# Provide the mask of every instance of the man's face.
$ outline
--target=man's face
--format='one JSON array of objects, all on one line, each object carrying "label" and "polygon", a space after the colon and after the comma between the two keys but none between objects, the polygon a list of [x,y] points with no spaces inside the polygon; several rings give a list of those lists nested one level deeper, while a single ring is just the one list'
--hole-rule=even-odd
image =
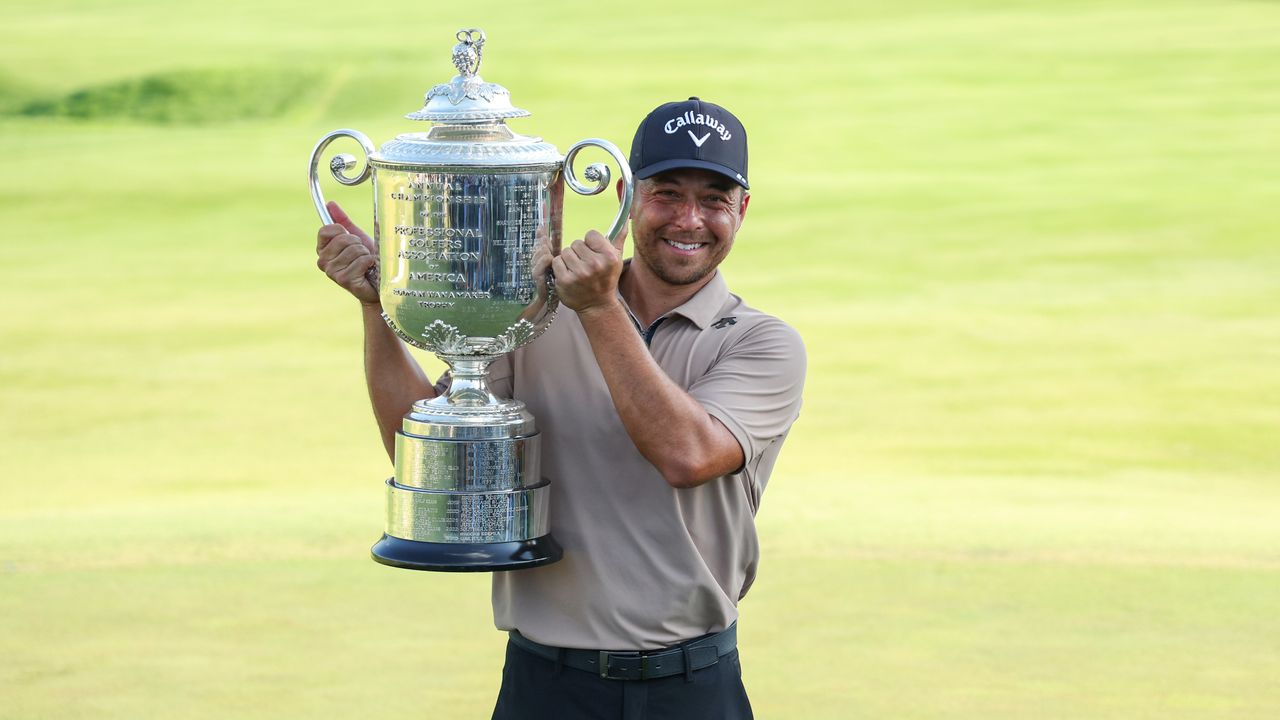
[{"label": "man's face", "polygon": [[722,175],[707,170],[687,168],[668,171],[638,182],[631,212],[634,253],[658,278],[672,285],[693,284],[707,277],[727,255],[744,217],[749,198],[740,186]]}]

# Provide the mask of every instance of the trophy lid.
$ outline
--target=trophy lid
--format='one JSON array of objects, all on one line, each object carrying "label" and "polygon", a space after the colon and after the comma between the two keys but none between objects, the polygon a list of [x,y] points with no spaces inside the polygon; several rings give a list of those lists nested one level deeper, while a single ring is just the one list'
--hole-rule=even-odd
[{"label": "trophy lid", "polygon": [[449,123],[475,123],[499,121],[509,118],[526,117],[532,113],[512,105],[509,91],[498,84],[485,82],[477,73],[482,57],[485,35],[480,29],[464,29],[455,34],[458,41],[452,52],[452,60],[459,73],[450,83],[435,85],[425,96],[425,106],[421,109],[405,116],[409,119]]},{"label": "trophy lid", "polygon": [[505,123],[506,118],[530,116],[529,112],[511,105],[509,92],[501,86],[483,81],[476,72],[481,59],[485,36],[480,29],[464,29],[455,34],[459,42],[453,49],[452,59],[460,74],[447,84],[436,85],[426,95],[426,105],[420,110],[405,116],[410,119],[433,121],[433,125],[427,133],[404,133],[385,143],[370,158],[374,163],[498,167],[540,167],[558,164],[563,159],[555,147],[539,138],[515,134]]}]

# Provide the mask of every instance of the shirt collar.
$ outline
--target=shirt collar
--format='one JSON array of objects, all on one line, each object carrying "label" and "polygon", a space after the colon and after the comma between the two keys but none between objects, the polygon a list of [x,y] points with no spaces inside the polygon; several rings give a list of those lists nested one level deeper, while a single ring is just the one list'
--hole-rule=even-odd
[{"label": "shirt collar", "polygon": [[673,310],[670,314],[679,314],[691,321],[700,329],[704,329],[717,318],[718,313],[728,298],[729,292],[726,283],[718,268],[709,282],[687,301]]},{"label": "shirt collar", "polygon": [[[704,329],[718,317],[718,313],[729,297],[729,290],[721,272],[716,268],[711,279],[688,300],[663,316],[679,315],[694,323],[700,330]],[[623,262],[629,267],[632,259],[629,258]]]}]

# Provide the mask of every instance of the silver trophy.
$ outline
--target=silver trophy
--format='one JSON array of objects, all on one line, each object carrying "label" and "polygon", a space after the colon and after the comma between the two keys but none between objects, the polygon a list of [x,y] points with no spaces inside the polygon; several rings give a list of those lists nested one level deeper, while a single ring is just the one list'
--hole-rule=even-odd
[{"label": "silver trophy", "polygon": [[609,186],[609,167],[597,163],[585,168],[583,184],[574,174],[573,161],[580,150],[591,145],[606,150],[620,167],[624,182],[621,205],[607,236],[612,242],[625,227],[634,191],[628,162],[615,145],[597,138],[580,141],[562,157],[554,146],[537,138],[515,134],[504,122],[531,114],[511,105],[509,91],[476,75],[486,39],[483,31],[459,30],[452,57],[459,75],[427,92],[425,107],[405,117],[435,123],[427,132],[401,134],[377,150],[363,133],[346,129],[332,131],[318,142],[310,158],[310,192],[323,223],[333,223],[319,186],[318,168],[323,151],[338,137],[352,138],[362,146],[368,161],[356,175],[357,158],[343,153],[332,158],[329,171],[340,184],[355,185],[374,177],[374,235],[379,247],[379,265],[370,275],[379,290],[385,320],[405,343],[434,353],[449,365],[452,381],[445,395],[416,402],[396,435],[395,476],[386,482],[386,534],[371,548],[375,561],[393,566],[429,570],[484,571],[534,567],[559,560],[563,551],[549,533],[549,481],[540,474],[539,431],[522,402],[497,398],[487,386],[487,368],[493,360],[535,339],[548,327],[558,306],[549,259],[560,252],[564,183],[580,194],[595,195]]}]

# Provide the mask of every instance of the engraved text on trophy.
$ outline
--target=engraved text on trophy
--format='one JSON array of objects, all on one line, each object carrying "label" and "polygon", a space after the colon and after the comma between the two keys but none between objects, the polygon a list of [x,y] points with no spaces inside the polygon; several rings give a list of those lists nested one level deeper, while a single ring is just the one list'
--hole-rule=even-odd
[{"label": "engraved text on trophy", "polygon": [[537,291],[531,262],[537,243],[550,241],[552,207],[550,185],[559,178],[547,171],[476,174],[464,172],[418,172],[382,170],[377,180],[382,198],[376,230],[382,254],[384,310],[403,332],[416,336],[435,319],[442,319],[470,337],[497,337],[517,321]]}]

